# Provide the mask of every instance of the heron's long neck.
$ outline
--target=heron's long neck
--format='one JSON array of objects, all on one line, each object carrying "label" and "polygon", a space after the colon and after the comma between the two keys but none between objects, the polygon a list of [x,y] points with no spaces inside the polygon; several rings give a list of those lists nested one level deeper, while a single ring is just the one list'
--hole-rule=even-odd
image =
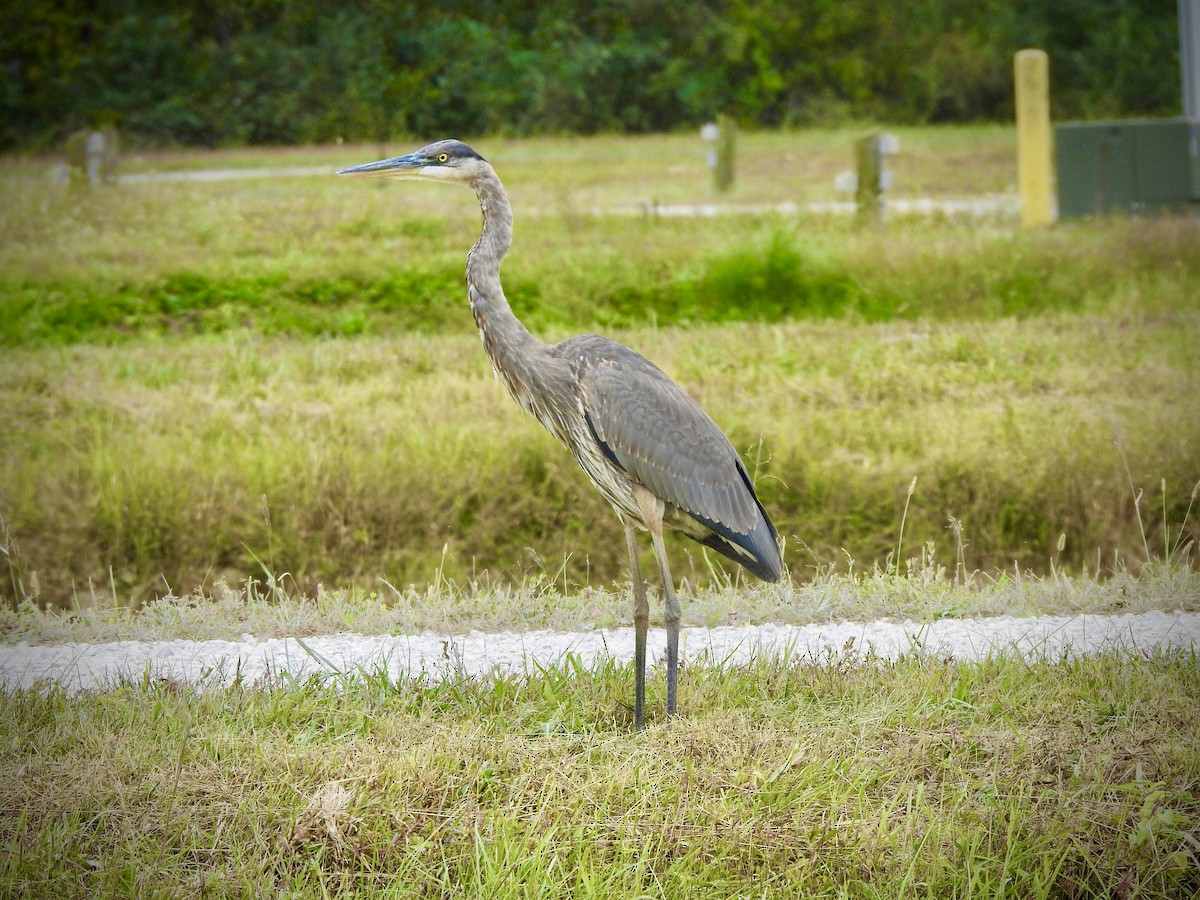
[{"label": "heron's long neck", "polygon": [[514,314],[504,294],[499,277],[500,264],[510,247],[512,236],[512,218],[511,207],[498,177],[490,169],[475,182],[475,190],[481,206],[483,219],[482,233],[467,257],[466,278],[472,312],[487,352],[496,370],[505,380],[516,399],[529,409],[527,397],[533,381],[537,377],[536,366],[543,347],[527,330]]}]

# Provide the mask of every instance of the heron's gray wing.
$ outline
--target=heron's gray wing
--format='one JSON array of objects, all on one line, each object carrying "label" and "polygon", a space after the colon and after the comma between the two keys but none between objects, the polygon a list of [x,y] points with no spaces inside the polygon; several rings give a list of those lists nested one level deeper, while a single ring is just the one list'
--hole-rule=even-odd
[{"label": "heron's gray wing", "polygon": [[572,360],[578,397],[588,426],[602,453],[618,468],[691,519],[692,526],[673,519],[673,523],[692,538],[740,563],[755,575],[771,582],[780,579],[783,569],[775,527],[758,500],[747,473],[731,443],[694,400],[649,361],[625,347],[605,339],[587,336],[567,342],[565,358]]},{"label": "heron's gray wing", "polygon": [[739,457],[727,437],[691,397],[644,357],[615,342],[589,336],[587,351],[577,355],[577,388],[587,421],[607,452],[630,476],[664,500],[706,524],[722,526],[738,534],[748,535],[760,529],[762,513]]}]

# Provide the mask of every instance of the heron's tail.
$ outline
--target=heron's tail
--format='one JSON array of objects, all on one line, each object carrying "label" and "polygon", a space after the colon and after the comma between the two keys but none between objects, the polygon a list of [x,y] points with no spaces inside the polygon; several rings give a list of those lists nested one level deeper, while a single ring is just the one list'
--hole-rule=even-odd
[{"label": "heron's tail", "polygon": [[688,535],[702,544],[737,562],[753,574],[766,581],[775,582],[780,580],[783,574],[783,564],[779,548],[777,530],[755,495],[755,501],[759,516],[754,528],[748,533],[740,533],[720,523],[697,517],[706,528],[706,533]]}]

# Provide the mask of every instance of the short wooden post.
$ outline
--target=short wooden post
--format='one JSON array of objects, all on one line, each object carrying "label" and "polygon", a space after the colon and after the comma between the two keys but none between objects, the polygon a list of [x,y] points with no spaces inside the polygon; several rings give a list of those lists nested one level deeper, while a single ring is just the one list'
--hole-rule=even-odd
[{"label": "short wooden post", "polygon": [[881,142],[880,133],[872,133],[856,141],[856,218],[859,225],[878,226],[882,224],[883,214],[882,194],[883,190]]},{"label": "short wooden post", "polygon": [[100,153],[99,172],[101,180],[106,183],[112,183],[116,181],[119,156],[119,135],[116,128],[111,126],[102,129],[103,141],[103,146]]},{"label": "short wooden post", "polygon": [[69,136],[66,143],[69,182],[73,184],[87,184],[108,183],[115,181],[119,147],[118,135],[115,128],[106,128],[100,131],[84,130],[76,132]]},{"label": "short wooden post", "polygon": [[85,130],[75,132],[68,136],[66,143],[68,182],[73,186],[87,183],[88,167],[87,145],[89,132]]},{"label": "short wooden post", "polygon": [[1051,224],[1055,218],[1052,177],[1052,136],[1049,106],[1049,81],[1048,56],[1043,50],[1025,49],[1016,53],[1014,60],[1015,96],[1018,149],[1018,185],[1021,198],[1021,214],[1023,227],[1038,227]]}]

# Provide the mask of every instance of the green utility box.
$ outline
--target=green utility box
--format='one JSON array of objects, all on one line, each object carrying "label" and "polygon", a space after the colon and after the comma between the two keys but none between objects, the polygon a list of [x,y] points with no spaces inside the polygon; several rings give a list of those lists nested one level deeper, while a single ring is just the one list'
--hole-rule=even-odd
[{"label": "green utility box", "polygon": [[1160,211],[1200,211],[1200,119],[1170,119],[1067,123],[1055,126],[1055,150],[1060,218],[1115,212],[1150,213]]}]

